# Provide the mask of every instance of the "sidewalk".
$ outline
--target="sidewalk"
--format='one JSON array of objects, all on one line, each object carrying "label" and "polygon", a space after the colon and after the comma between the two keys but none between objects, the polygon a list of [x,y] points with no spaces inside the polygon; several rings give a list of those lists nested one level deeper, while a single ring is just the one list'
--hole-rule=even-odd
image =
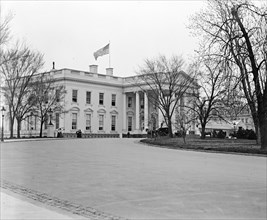
[{"label": "sidewalk", "polygon": [[25,200],[22,200],[22,198],[16,198],[13,196],[9,195],[2,191],[1,192],[1,210],[0,219],[20,219],[18,220],[27,219],[51,219],[49,220],[56,219],[66,220],[73,219],[86,219],[84,217],[65,212],[62,210],[56,211],[51,209],[51,210],[44,207],[39,206],[36,204],[30,203],[25,197]]},{"label": "sidewalk", "polygon": [[0,142],[3,143],[18,142],[33,141],[40,141],[55,140],[61,140],[65,138],[60,138],[52,137],[50,138],[21,138],[15,139],[17,138],[13,139],[4,139],[4,142]]}]

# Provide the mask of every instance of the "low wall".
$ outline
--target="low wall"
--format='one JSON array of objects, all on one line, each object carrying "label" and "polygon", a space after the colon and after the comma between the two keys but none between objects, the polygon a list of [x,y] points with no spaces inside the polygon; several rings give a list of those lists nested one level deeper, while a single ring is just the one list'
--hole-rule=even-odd
[{"label": "low wall", "polygon": [[128,134],[130,135],[126,134],[122,134],[122,137],[125,138],[147,138],[148,135],[146,134]]},{"label": "low wall", "polygon": [[[82,138],[119,138],[119,134],[106,134],[90,133],[83,133],[82,136]],[[65,138],[77,138],[77,134],[75,133],[64,133],[63,136]]]}]

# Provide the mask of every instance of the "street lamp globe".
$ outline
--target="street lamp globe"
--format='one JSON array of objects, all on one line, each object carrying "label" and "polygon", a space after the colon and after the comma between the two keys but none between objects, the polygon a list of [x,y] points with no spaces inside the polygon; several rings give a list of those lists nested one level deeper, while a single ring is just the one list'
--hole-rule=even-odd
[{"label": "street lamp globe", "polygon": [[1,109],[2,115],[3,116],[5,111],[7,110],[4,108],[4,105]]}]

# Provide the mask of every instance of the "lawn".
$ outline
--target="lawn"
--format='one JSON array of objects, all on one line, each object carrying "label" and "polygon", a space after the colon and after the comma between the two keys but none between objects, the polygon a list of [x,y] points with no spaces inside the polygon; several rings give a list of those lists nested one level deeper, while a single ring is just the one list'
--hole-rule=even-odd
[{"label": "lawn", "polygon": [[256,144],[256,140],[236,139],[223,139],[213,138],[207,137],[206,139],[202,139],[201,140],[199,136],[191,135],[186,137],[186,142],[185,144],[182,138],[172,138],[166,137],[152,138],[142,139],[141,142],[156,146],[165,148],[178,149],[184,149],[197,150],[217,152],[217,151],[222,152],[230,152],[250,154],[259,154],[267,156],[267,150],[260,149],[260,145]]}]

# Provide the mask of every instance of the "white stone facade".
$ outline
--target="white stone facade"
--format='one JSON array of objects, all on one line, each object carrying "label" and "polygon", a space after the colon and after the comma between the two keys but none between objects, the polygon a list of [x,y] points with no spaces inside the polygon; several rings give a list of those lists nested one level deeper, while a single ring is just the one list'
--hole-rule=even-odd
[{"label": "white stone facade", "polygon": [[[145,92],[132,84],[136,76],[130,77],[119,77],[113,76],[113,68],[107,68],[107,74],[101,74],[97,73],[97,65],[91,65],[89,72],[68,69],[52,70],[51,73],[55,78],[58,84],[64,85],[66,92],[65,98],[61,101],[65,109],[60,112],[54,111],[52,115],[52,122],[54,126],[54,136],[57,136],[56,129],[61,128],[65,134],[75,134],[79,128],[83,134],[116,134],[120,135],[129,132],[132,134],[142,134],[146,133],[146,129],[158,129],[163,121],[163,117],[160,112],[149,100],[149,91]],[[21,137],[26,136],[39,136],[39,129],[38,117],[33,116],[22,122],[21,133]],[[43,131],[43,137],[52,132],[48,130],[46,124]],[[8,119],[6,116],[5,137],[9,133],[8,129]],[[14,136],[16,136],[16,123],[14,126]]]}]

